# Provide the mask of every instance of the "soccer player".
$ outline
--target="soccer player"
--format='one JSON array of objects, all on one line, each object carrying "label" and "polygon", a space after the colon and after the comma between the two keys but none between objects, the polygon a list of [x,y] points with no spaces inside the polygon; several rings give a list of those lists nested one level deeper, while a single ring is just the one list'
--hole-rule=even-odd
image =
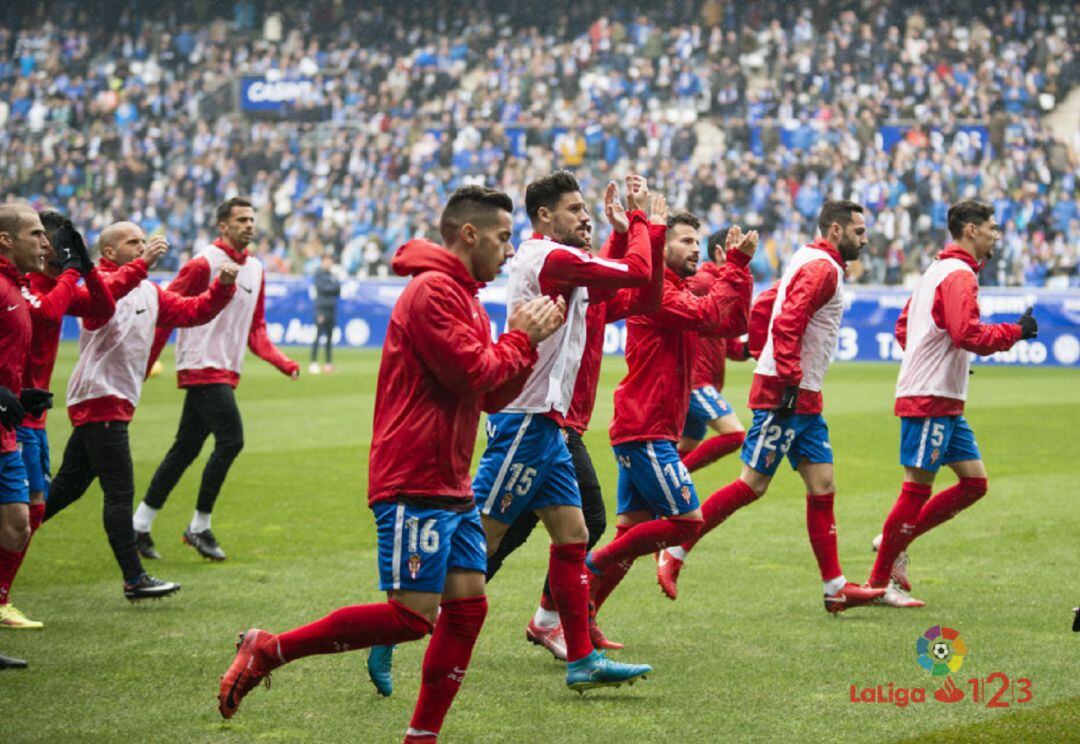
[{"label": "soccer player", "polygon": [[[980,322],[977,273],[990,255],[1001,233],[992,205],[971,199],[956,203],[947,212],[947,224],[953,242],[947,244],[919,280],[896,325],[896,337],[904,351],[897,384],[894,411],[901,424],[900,462],[904,469],[904,484],[875,544],[877,555],[869,580],[870,586],[887,589],[879,603],[896,607],[919,607],[925,603],[911,597],[906,548],[913,540],[974,504],[987,492],[987,475],[973,432],[963,415],[967,394],[971,354],[987,355],[1011,348],[1017,341],[1036,337],[1038,326],[1030,308],[1014,323],[987,324]],[[930,497],[936,474],[942,465],[948,465],[958,477],[958,483]]]},{"label": "soccer player", "polygon": [[48,242],[46,232],[35,209],[23,204],[0,204],[0,580],[0,607],[7,607],[2,617],[12,619],[12,624],[5,623],[5,627],[29,628],[9,605],[7,593],[30,537],[29,494],[26,470],[18,447],[16,431],[24,416],[24,404],[21,398],[24,371],[31,345],[32,325],[30,305],[24,294],[25,274],[42,269]]},{"label": "soccer player", "polygon": [[[50,210],[38,214],[49,239],[43,269],[25,274],[23,294],[29,304],[32,324],[32,340],[23,375],[23,388],[20,398],[26,413],[16,432],[28,481],[29,495],[28,512],[30,535],[17,563],[5,565],[0,571],[0,593],[6,593],[10,600],[10,589],[29,548],[30,541],[43,521],[50,476],[50,451],[45,429],[46,410],[52,406],[51,379],[60,337],[62,320],[65,314],[107,320],[114,312],[114,300],[93,265],[81,236],[61,214]],[[0,627],[17,628],[41,628],[44,623],[29,619],[9,602],[0,605]],[[79,287],[74,284],[84,272],[85,286]]]},{"label": "soccer player", "polygon": [[[745,438],[745,431],[737,415],[722,394],[727,359],[743,361],[749,357],[742,342],[707,333],[701,333],[698,340],[691,381],[692,388],[682,436],[678,444],[678,453],[691,474],[740,448]],[[742,237],[740,229],[736,226],[726,232],[723,252],[719,243],[713,242],[707,245],[709,262],[702,263],[694,274],[687,278],[687,286],[695,295],[704,295],[720,276],[726,259],[725,252],[739,243]],[[704,440],[709,428],[716,432],[716,436]]]},{"label": "soccer player", "polygon": [[851,201],[825,201],[817,219],[821,237],[796,251],[777,285],[767,334],[755,372],[748,402],[754,418],[740,455],[744,464],[739,478],[714,493],[702,506],[704,525],[697,536],[668,551],[673,570],[667,574],[671,584],[663,589],[669,597],[676,597],[678,576],[687,552],[707,533],[736,511],[764,495],[784,455],[801,476],[807,489],[806,506],[807,530],[824,585],[824,606],[829,613],[837,613],[878,598],[884,591],[847,582],[840,567],[833,505],[835,492],[832,451],[823,412],[821,388],[837,340],[843,312],[843,280],[846,263],[857,258],[867,239],[862,206]]},{"label": "soccer player", "polygon": [[[83,495],[95,478],[99,478],[104,495],[103,520],[107,536],[123,577],[125,598],[135,601],[166,596],[180,589],[180,585],[151,577],[144,571],[136,548],[132,520],[134,477],[127,429],[140,397],[156,328],[187,327],[208,322],[226,307],[234,293],[238,266],[226,261],[218,267],[218,277],[205,292],[189,298],[161,289],[147,278],[141,266],[116,278],[136,285],[116,289],[116,311],[108,321],[85,320],[80,331],[80,356],[67,385],[67,407],[73,430],[65,449],[62,464],[53,481],[44,519],[48,521]],[[146,238],[137,224],[121,222],[106,226],[99,238],[101,258],[97,269],[107,276],[140,259],[146,249]]]},{"label": "soccer player", "polygon": [[[239,266],[235,296],[222,313],[203,326],[179,330],[176,348],[178,387],[185,389],[185,400],[175,440],[156,471],[134,517],[138,549],[143,557],[156,560],[161,557],[150,535],[153,521],[188,466],[197,458],[208,435],[214,434],[214,447],[203,472],[195,511],[182,539],[208,560],[222,561],[227,558],[211,529],[211,514],[229,468],[243,447],[243,428],[234,390],[239,383],[246,347],[296,381],[300,366],[277,349],[267,335],[264,313],[264,272],[262,263],[246,250],[254,235],[255,212],[250,201],[234,197],[220,204],[215,211],[219,238],[188,262],[169,286],[170,291],[190,297],[205,291],[218,267],[229,261]],[[155,358],[172,330],[164,327],[158,331],[151,359]]]},{"label": "soccer player", "polygon": [[[599,481],[589,453],[582,439],[590,421],[595,402],[602,358],[606,324],[636,314],[656,311],[661,296],[664,263],[663,258],[668,208],[663,195],[653,195],[650,204],[648,228],[651,251],[652,279],[643,289],[621,289],[612,294],[598,290],[591,292],[586,317],[586,334],[584,350],[563,432],[571,456],[582,501],[582,509],[588,533],[587,550],[595,547],[606,528],[606,510]],[[556,659],[566,661],[566,644],[549,581],[546,576],[540,603],[526,629],[527,640],[548,649]],[[604,258],[622,258],[626,253],[630,218],[620,201],[616,184],[611,182],[604,193],[605,214],[613,229],[599,255]],[[540,520],[534,511],[525,511],[516,519],[504,536],[497,551],[489,557],[487,576],[489,582],[510,553],[525,542]],[[594,647],[600,649],[617,649],[623,646],[607,639],[590,615],[589,631]]]},{"label": "soccer player", "polygon": [[616,538],[603,547],[590,552],[585,562],[590,574],[590,597],[597,611],[626,574],[636,558],[693,538],[703,522],[693,482],[676,449],[691,391],[691,370],[700,332],[733,338],[746,331],[753,281],[747,266],[757,246],[757,232],[750,232],[728,251],[727,260],[707,294],[698,297],[687,287],[686,280],[696,272],[700,253],[699,244],[700,221],[689,212],[677,212],[669,217],[666,238],[663,289],[659,310],[651,315],[635,315],[627,321],[626,361],[629,372],[614,392],[614,415],[609,434],[619,469]]},{"label": "soccer player", "polygon": [[380,586],[388,595],[385,603],[344,607],[311,624],[278,634],[252,628],[242,635],[236,657],[219,684],[219,712],[231,719],[246,694],[275,668],[303,657],[416,640],[434,631],[424,658],[420,692],[405,742],[434,742],[463,678],[487,611],[484,575],[486,567],[485,539],[468,474],[481,409],[498,410],[519,393],[537,357],[536,347],[563,322],[565,305],[542,296],[511,309],[507,331],[493,344],[488,316],[476,296],[481,285],[495,278],[512,251],[512,200],[501,192],[471,185],[457,190],[448,201],[439,222],[445,249],[421,239],[400,247],[391,264],[396,274],[413,276],[392,310],[379,370],[369,468],[369,504],[374,511],[378,533]]},{"label": "soccer player", "polygon": [[588,589],[582,577],[588,537],[574,465],[563,433],[586,343],[589,294],[648,285],[652,272],[647,215],[647,185],[641,176],[629,176],[627,184],[631,206],[625,259],[604,259],[589,252],[592,232],[591,218],[576,178],[566,171],[556,171],[534,181],[526,188],[526,210],[535,233],[521,244],[509,269],[508,306],[542,295],[566,299],[566,324],[538,348],[539,359],[521,394],[487,420],[488,441],[472,485],[480,500],[489,553],[497,550],[507,529],[523,511],[535,511],[552,539],[549,556],[548,581],[566,641],[567,685],[579,691],[634,681],[652,670],[650,666],[615,663],[596,651],[589,632]]}]

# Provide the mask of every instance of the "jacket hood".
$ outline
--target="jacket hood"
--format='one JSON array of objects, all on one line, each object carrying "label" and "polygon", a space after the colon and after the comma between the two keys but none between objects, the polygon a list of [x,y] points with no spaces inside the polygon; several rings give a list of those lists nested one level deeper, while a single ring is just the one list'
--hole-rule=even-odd
[{"label": "jacket hood", "polygon": [[417,276],[428,271],[437,271],[447,274],[467,287],[473,292],[477,291],[483,284],[475,281],[469,274],[465,266],[460,259],[438,244],[424,239],[413,239],[398,248],[391,262],[392,271],[401,276]]}]

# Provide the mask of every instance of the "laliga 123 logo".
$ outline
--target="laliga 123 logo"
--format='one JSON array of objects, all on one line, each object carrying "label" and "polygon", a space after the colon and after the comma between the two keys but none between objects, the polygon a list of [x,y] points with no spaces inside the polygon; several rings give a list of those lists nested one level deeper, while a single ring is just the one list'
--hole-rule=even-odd
[{"label": "laliga 123 logo", "polygon": [[[950,704],[965,700],[965,693],[951,676],[959,671],[970,651],[968,646],[957,630],[936,624],[925,631],[916,641],[916,660],[919,666],[933,677],[944,678],[942,686],[933,692],[933,699],[941,703]],[[1025,704],[1033,699],[1032,681],[1025,677],[1012,679],[1003,672],[995,672],[983,678],[975,677],[966,681],[970,689],[970,701],[976,704],[984,703],[989,708],[1006,708],[1013,704]],[[906,687],[890,682],[860,689],[857,685],[851,685],[850,703],[882,703],[904,708],[911,704],[927,702],[927,688],[918,686]]]}]

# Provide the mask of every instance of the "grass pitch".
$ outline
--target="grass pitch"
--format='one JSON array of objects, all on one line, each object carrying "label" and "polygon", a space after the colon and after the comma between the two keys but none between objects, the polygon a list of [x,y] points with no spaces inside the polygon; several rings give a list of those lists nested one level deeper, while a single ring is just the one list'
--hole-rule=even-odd
[{"label": "grass pitch", "polygon": [[[912,551],[915,594],[929,603],[921,610],[860,609],[834,620],[822,610],[820,582],[805,533],[803,488],[796,474],[783,467],[765,498],[737,514],[703,541],[684,569],[677,603],[660,595],[651,560],[641,559],[600,615],[607,635],[628,645],[616,658],[653,664],[654,675],[635,687],[575,695],[563,685],[563,666],[524,639],[523,628],[536,604],[546,562],[546,540],[540,533],[511,558],[490,588],[490,613],[466,680],[442,732],[446,742],[952,741],[1065,741],[1080,738],[1080,634],[1070,633],[1071,608],[1080,602],[1080,509],[1076,508],[1080,466],[1074,432],[1080,413],[1080,378],[1075,370],[978,368],[972,382],[968,414],[990,473],[990,494],[968,512],[918,540]],[[132,607],[121,596],[121,580],[102,531],[98,486],[38,533],[12,594],[15,605],[46,624],[44,631],[0,631],[0,651],[29,658],[30,670],[0,672],[3,741],[154,742],[400,742],[415,701],[424,642],[398,647],[393,698],[377,698],[365,675],[366,651],[305,659],[275,672],[272,690],[255,689],[232,722],[219,719],[215,698],[219,676],[231,662],[236,632],[257,625],[277,632],[320,617],[340,605],[378,601],[374,529],[364,496],[378,355],[372,352],[339,352],[336,374],[290,381],[259,360],[250,357],[238,397],[246,429],[246,448],[234,465],[215,512],[214,529],[230,559],[210,565],[180,543],[208,449],[186,475],[157,521],[154,535],[165,560],[147,566],[157,576],[184,584],[179,596]],[[869,547],[899,489],[898,422],[891,414],[895,365],[850,364],[833,367],[826,383],[826,410],[837,462],[837,513],[841,556],[848,579],[864,581],[873,559]],[[170,443],[183,401],[170,373],[149,382],[131,430],[138,498]],[[916,664],[916,638],[937,623],[959,630],[970,651],[954,680],[966,697],[951,705],[932,698],[941,683]],[[586,438],[611,507],[616,470],[607,441],[613,388],[625,370],[621,359],[607,358],[592,430]],[[926,703],[852,703],[852,692],[892,688],[925,689]],[[736,455],[694,475],[702,499],[738,474]],[[752,367],[732,363],[726,395],[748,426],[745,404]],[[996,676],[975,704],[969,680],[1001,672],[1011,681],[997,708],[986,705],[1003,684]],[[70,427],[61,409],[50,422],[54,470],[59,464]],[[77,350],[65,343],[54,379],[62,391]],[[1021,705],[1021,677],[1030,680],[1033,699]]]}]

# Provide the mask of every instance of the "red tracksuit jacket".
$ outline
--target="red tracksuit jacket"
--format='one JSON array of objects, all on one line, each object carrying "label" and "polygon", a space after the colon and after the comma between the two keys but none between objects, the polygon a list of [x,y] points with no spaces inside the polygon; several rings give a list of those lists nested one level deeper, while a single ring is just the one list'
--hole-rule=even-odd
[{"label": "red tracksuit jacket", "polygon": [[469,473],[481,410],[497,413],[520,393],[538,356],[527,334],[522,331],[505,332],[496,343],[491,340],[490,319],[476,296],[480,287],[455,255],[426,240],[411,240],[398,250],[391,263],[395,273],[413,276],[395,305],[388,325],[378,377],[369,465],[369,505],[401,496],[452,499],[468,504],[473,495]]},{"label": "red tracksuit jacket", "polygon": [[[115,308],[115,301],[96,268],[85,277],[84,287],[73,286],[73,280],[77,280],[78,274],[73,270],[66,271],[54,279],[39,271],[27,275],[28,287],[31,297],[33,333],[29,357],[24,371],[23,386],[49,390],[58,349],[64,315],[104,320],[111,318]],[[47,411],[37,418],[27,413],[21,425],[35,429],[45,429]],[[66,294],[70,302],[55,301],[58,293]]]},{"label": "red tracksuit jacket", "polygon": [[631,440],[679,440],[689,401],[692,367],[697,345],[697,333],[703,331],[729,337],[739,336],[746,331],[753,281],[748,269],[749,257],[736,250],[731,250],[718,280],[707,295],[698,298],[687,287],[685,281],[666,268],[660,310],[652,315],[638,315],[628,319],[626,358],[629,373],[616,388],[614,396],[615,412],[609,433],[613,446]]},{"label": "red tracksuit jacket", "polygon": [[[664,250],[667,226],[648,223],[648,229],[651,251],[652,278],[645,288],[623,288],[612,294],[590,291],[590,301],[586,316],[586,338],[585,347],[565,425],[580,434],[586,432],[594,408],[602,359],[606,325],[632,315],[652,313],[658,310],[663,288]],[[601,257],[617,259],[626,255],[629,233],[612,232],[600,253]]]},{"label": "red tracksuit jacket", "polygon": [[[248,337],[248,346],[251,351],[287,375],[300,368],[298,363],[284,355],[272,342],[267,333],[265,318],[265,274],[261,284]],[[209,262],[199,255],[184,265],[168,286],[169,291],[184,296],[195,296],[205,291],[210,285],[212,277]],[[240,375],[232,370],[209,368],[178,370],[178,388],[223,383],[228,384],[235,388],[239,383]],[[157,360],[173,329],[163,327],[156,333],[148,363],[148,371]],[[213,244],[224,251],[235,264],[243,265],[250,254],[246,251],[237,251],[224,240],[218,239]]]},{"label": "red tracksuit jacket", "polygon": [[[0,257],[0,386],[6,387],[18,396],[21,390],[25,364],[29,353],[32,334],[32,324],[29,304],[23,294],[23,278],[15,265],[5,258]],[[17,450],[16,430],[0,426],[0,455]]]},{"label": "red tracksuit jacket", "polygon": [[[706,333],[700,333],[698,340],[697,353],[694,359],[691,378],[691,389],[712,385],[718,391],[723,391],[727,358],[736,361],[744,361],[747,357],[743,351],[743,344],[735,339],[729,339]],[[687,279],[687,286],[695,295],[702,296],[706,294],[720,276],[721,266],[707,261],[700,266],[695,274]]]},{"label": "red tracksuit jacket", "polygon": [[[1020,338],[1023,329],[1016,323],[989,324],[981,322],[978,301],[978,276],[962,271],[955,271],[943,280],[936,289],[931,313],[935,325],[946,330],[955,345],[961,349],[981,355],[987,355],[1011,348]],[[934,396],[910,396],[895,399],[894,415],[904,417],[933,417],[962,415],[965,401],[959,399]],[[963,260],[977,273],[980,266],[972,255],[956,244],[947,244],[938,256],[938,260],[953,258]],[[908,310],[910,298],[898,318],[895,328],[895,335],[902,348],[906,348]]]}]

